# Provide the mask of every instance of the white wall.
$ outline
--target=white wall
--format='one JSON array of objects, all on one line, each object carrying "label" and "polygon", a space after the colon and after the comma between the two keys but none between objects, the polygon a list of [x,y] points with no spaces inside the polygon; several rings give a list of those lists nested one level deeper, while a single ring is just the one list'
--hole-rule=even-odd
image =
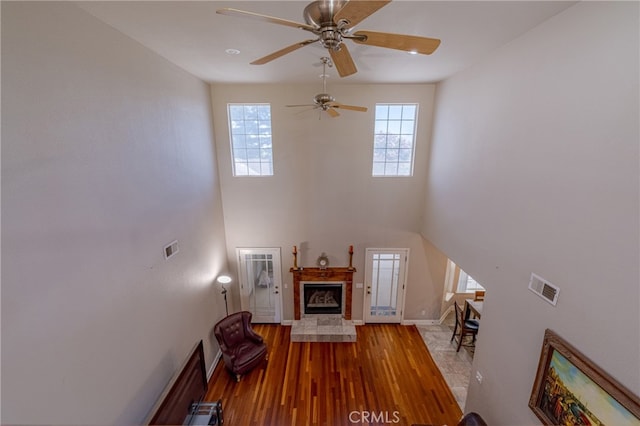
[{"label": "white wall", "polygon": [[[195,343],[204,338],[208,366],[217,350],[211,332],[214,322],[224,314],[224,303],[211,281],[226,264],[225,239],[211,121],[210,93],[208,86],[69,3],[2,2],[2,424],[136,424],[142,422],[164,386]],[[181,252],[165,262],[162,247],[178,238]]]},{"label": "white wall", "polygon": [[[527,407],[545,328],[553,329],[638,395],[640,389],[639,192],[639,30],[637,2],[581,2],[495,52],[481,62],[438,85],[423,234],[488,289],[472,377],[477,369],[485,376],[481,386],[472,380],[466,409],[480,412],[490,424],[534,424],[539,422]],[[531,271],[537,273],[562,288],[555,308],[526,289]]]},{"label": "white wall", "polygon": [[[354,245],[355,283],[364,281],[364,256],[366,247],[411,248],[405,319],[439,319],[443,284],[433,282],[427,256],[428,246],[419,234],[426,179],[434,87],[430,85],[361,85],[335,84],[337,78],[332,71],[328,89],[342,103],[369,107],[368,113],[341,111],[341,117],[331,118],[325,113],[320,121],[318,112],[284,107],[288,104],[308,104],[321,88],[321,82],[311,85],[212,85],[215,127],[228,240],[229,257],[234,259],[236,247],[282,247],[282,280],[291,284],[292,245],[297,245],[299,250],[299,266],[314,266],[319,255],[325,251],[332,266],[348,266],[348,245]],[[371,172],[375,102],[418,102],[420,106],[414,177],[400,178],[372,178]],[[271,177],[232,177],[227,111],[227,103],[271,103],[275,175]],[[283,292],[283,320],[293,320],[293,290],[291,285]],[[363,290],[354,288],[353,319],[362,319]],[[234,287],[234,309],[240,309],[238,293]]]}]

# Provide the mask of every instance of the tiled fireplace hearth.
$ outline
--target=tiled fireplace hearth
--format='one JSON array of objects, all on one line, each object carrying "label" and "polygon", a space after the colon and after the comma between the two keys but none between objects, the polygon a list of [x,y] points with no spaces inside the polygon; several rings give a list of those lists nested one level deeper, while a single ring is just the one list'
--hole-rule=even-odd
[{"label": "tiled fireplace hearth", "polygon": [[344,319],[339,316],[322,315],[311,317],[307,317],[294,321],[292,325],[290,338],[292,342],[356,342],[356,330],[353,321]]},{"label": "tiled fireplace hearth", "polygon": [[351,306],[353,274],[356,268],[292,268],[294,297],[294,320],[291,331],[291,342],[356,342],[356,330],[351,318]]}]

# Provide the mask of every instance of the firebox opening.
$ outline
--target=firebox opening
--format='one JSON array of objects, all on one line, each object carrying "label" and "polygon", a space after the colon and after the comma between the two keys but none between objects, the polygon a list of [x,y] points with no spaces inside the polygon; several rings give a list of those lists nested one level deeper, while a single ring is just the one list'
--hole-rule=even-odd
[{"label": "firebox opening", "polygon": [[342,314],[342,284],[304,284],[304,314]]}]

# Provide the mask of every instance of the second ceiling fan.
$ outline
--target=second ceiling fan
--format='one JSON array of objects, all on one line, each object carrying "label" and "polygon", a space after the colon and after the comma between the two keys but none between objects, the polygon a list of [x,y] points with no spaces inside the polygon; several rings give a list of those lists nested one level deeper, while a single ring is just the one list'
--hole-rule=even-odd
[{"label": "second ceiling fan", "polygon": [[316,38],[302,41],[289,46],[254,61],[250,64],[262,65],[312,43],[320,41],[323,47],[327,48],[340,76],[344,77],[356,73],[357,69],[344,40],[349,39],[359,44],[388,48],[427,55],[433,53],[441,43],[439,39],[418,36],[359,30],[351,34],[352,28],[378,10],[388,4],[392,0],[319,0],[311,3],[304,8],[303,16],[306,23],[302,23],[247,11],[230,8],[218,9],[217,13],[227,15],[251,18],[266,22],[298,28],[316,34]]},{"label": "second ceiling fan", "polygon": [[334,97],[327,93],[326,84],[326,80],[327,76],[326,71],[327,66],[331,67],[332,64],[329,58],[323,57],[321,60],[323,64],[323,72],[322,76],[323,82],[323,92],[314,96],[313,100],[313,104],[285,105],[288,107],[312,107],[312,109],[319,109],[328,113],[332,117],[334,118],[339,116],[337,109],[341,109],[362,112],[368,112],[366,107],[341,104],[337,102]]}]

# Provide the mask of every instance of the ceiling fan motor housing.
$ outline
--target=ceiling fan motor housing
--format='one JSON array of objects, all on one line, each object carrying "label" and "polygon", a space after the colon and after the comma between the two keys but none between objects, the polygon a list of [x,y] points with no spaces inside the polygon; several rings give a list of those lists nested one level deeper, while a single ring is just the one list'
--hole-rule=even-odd
[{"label": "ceiling fan motor housing", "polygon": [[315,1],[306,6],[303,12],[304,19],[307,24],[318,27],[331,26],[336,26],[337,23],[333,22],[333,18],[336,12],[342,9],[344,5],[349,1],[345,0],[318,0],[320,1]]},{"label": "ceiling fan motor housing", "polygon": [[348,2],[344,0],[320,0],[311,3],[305,7],[303,14],[306,23],[318,28],[315,33],[320,36],[320,40],[324,48],[335,50],[339,50],[342,40],[343,32],[338,23],[334,22],[334,14],[338,11]]},{"label": "ceiling fan motor housing", "polygon": [[324,106],[326,103],[335,102],[335,98],[330,95],[326,93],[322,93],[315,95],[313,99],[314,103],[318,104],[319,105]]}]

